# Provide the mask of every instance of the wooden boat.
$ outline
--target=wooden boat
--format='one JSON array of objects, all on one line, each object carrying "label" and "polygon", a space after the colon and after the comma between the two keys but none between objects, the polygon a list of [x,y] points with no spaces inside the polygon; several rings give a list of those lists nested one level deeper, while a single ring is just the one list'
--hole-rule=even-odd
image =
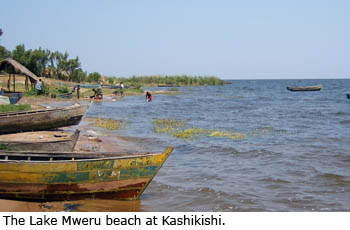
[{"label": "wooden boat", "polygon": [[322,87],[322,85],[314,85],[316,86],[312,86],[296,87],[288,87],[286,88],[290,91],[320,91]]},{"label": "wooden boat", "polygon": [[3,96],[7,96],[9,98],[10,104],[16,104],[22,97],[23,93],[17,92],[12,92],[0,91],[0,95]]},{"label": "wooden boat", "polygon": [[0,113],[0,134],[17,133],[17,132],[34,131],[48,130],[61,127],[76,125],[80,123],[80,121],[87,110],[90,104],[82,105],[76,104],[71,106],[60,108],[45,109],[15,112]]},{"label": "wooden boat", "polygon": [[1,96],[0,94],[0,105],[5,104],[10,104],[10,102],[9,97],[5,96]]},{"label": "wooden boat", "polygon": [[79,136],[80,131],[76,130],[74,134],[69,133],[61,131],[49,131],[27,132],[14,134],[0,135],[0,149],[3,149],[11,151],[57,151],[68,152],[73,151]]},{"label": "wooden boat", "polygon": [[73,93],[67,93],[63,94],[60,94],[59,97],[62,98],[69,98],[67,99],[73,98]]},{"label": "wooden boat", "polygon": [[144,153],[122,154],[100,153],[96,154],[86,153],[48,153],[26,152],[0,152],[0,198],[38,201],[36,200],[55,201],[86,199],[112,199],[131,200],[138,199],[156,174],[172,151],[172,147],[168,147],[163,153]]}]

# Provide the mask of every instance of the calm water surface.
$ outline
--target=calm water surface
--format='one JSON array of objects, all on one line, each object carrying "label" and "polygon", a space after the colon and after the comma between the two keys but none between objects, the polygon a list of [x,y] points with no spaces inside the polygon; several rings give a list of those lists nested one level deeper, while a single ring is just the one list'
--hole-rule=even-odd
[{"label": "calm water surface", "polygon": [[[178,95],[154,95],[153,103],[146,103],[141,96],[125,97],[122,101],[96,103],[90,108],[87,116],[100,116],[125,121],[126,127],[114,132],[118,135],[135,138],[135,149],[151,151],[161,151],[167,146],[174,146],[174,151],[142,196],[140,201],[130,203],[131,210],[150,211],[350,211],[350,100],[346,99],[345,94],[350,91],[350,80],[237,80],[228,85],[200,87],[181,87]],[[191,139],[181,139],[165,133],[153,132],[153,119],[173,119],[185,121],[185,128],[194,128],[227,133],[239,133],[243,135],[243,139],[237,139],[219,136],[201,135]],[[285,86],[298,85],[314,85],[322,83],[323,89],[318,92],[288,92]],[[119,210],[112,202],[99,202],[99,208],[91,210],[108,211]],[[89,201],[83,205],[89,210]]]}]

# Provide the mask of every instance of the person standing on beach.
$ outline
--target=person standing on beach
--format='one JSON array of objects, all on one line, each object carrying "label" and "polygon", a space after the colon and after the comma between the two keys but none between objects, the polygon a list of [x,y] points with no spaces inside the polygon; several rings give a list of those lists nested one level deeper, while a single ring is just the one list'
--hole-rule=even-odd
[{"label": "person standing on beach", "polygon": [[122,81],[120,84],[120,93],[121,97],[123,97],[124,85]]},{"label": "person standing on beach", "polygon": [[80,96],[80,85],[77,85],[77,97],[79,100]]},{"label": "person standing on beach", "polygon": [[42,93],[42,82],[40,78],[39,81],[36,82],[35,87],[36,92],[37,90],[37,95],[41,95]]}]

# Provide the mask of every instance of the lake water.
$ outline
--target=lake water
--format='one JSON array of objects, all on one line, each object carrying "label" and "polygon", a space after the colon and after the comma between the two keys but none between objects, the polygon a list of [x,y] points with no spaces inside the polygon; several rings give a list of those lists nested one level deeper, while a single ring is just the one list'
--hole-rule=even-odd
[{"label": "lake water", "polygon": [[[125,121],[125,127],[114,132],[121,136],[135,138],[135,149],[150,151],[161,151],[167,146],[174,146],[173,152],[144,193],[139,201],[126,203],[132,207],[130,210],[150,211],[350,211],[350,100],[346,98],[346,93],[350,91],[350,80],[236,80],[224,86],[180,87],[177,95],[153,95],[153,103],[146,103],[143,96],[129,96],[120,101],[96,103],[90,108],[87,116],[100,116]],[[180,126],[170,132],[155,132],[153,123],[157,120],[176,120],[182,122]],[[323,90],[315,92],[290,92],[285,87],[293,85],[316,85],[323,84]],[[174,132],[180,132],[186,130],[196,131],[186,138],[174,137]],[[112,203],[105,202],[98,210],[111,211],[116,210]]]}]

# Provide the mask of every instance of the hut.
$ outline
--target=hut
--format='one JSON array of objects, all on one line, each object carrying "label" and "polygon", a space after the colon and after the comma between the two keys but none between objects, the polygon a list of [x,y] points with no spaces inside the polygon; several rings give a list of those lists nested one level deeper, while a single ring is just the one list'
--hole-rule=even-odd
[{"label": "hut", "polygon": [[10,91],[11,77],[12,74],[13,86],[13,92],[15,92],[15,74],[20,75],[24,75],[26,79],[25,82],[25,87],[26,91],[29,91],[29,80],[33,86],[39,79],[38,77],[21,64],[15,60],[11,58],[6,58],[0,62],[0,72],[4,71],[9,74],[8,75],[8,81],[7,86],[9,92]]}]

